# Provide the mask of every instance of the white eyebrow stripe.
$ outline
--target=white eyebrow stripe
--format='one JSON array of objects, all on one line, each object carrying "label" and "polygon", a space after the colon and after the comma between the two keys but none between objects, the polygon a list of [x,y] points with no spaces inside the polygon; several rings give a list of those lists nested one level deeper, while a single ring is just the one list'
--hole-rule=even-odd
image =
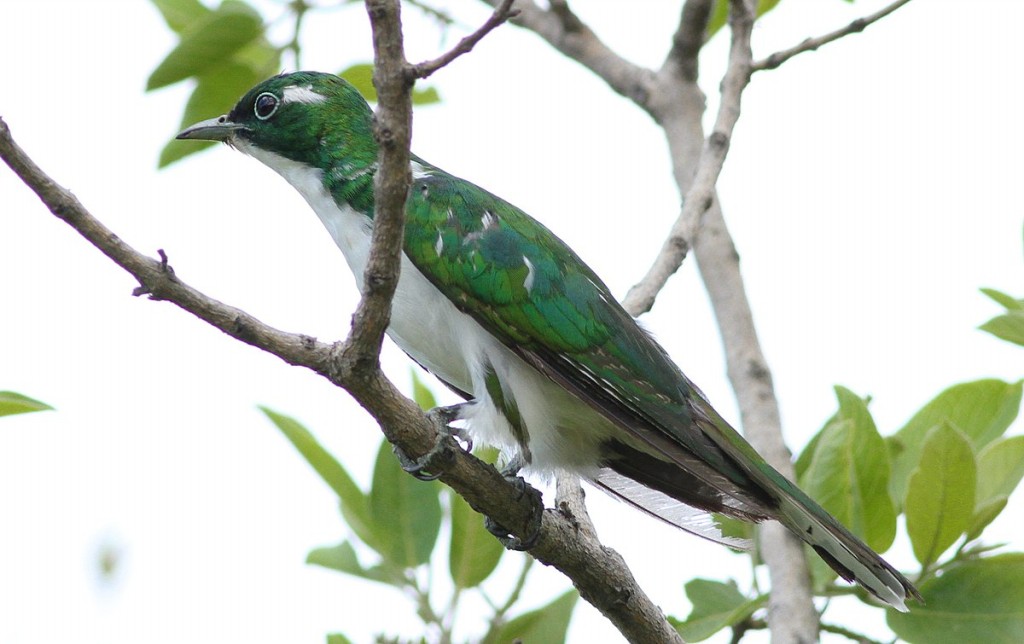
[{"label": "white eyebrow stripe", "polygon": [[302,87],[298,86],[290,86],[283,89],[282,94],[282,103],[296,103],[317,104],[325,101],[326,97],[313,91],[309,86]]}]

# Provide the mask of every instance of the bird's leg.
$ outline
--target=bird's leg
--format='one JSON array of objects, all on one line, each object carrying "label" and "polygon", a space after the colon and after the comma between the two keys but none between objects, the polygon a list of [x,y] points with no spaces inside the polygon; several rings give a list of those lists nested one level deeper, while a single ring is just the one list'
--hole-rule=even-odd
[{"label": "bird's leg", "polygon": [[487,515],[484,520],[485,528],[493,535],[509,550],[525,551],[533,547],[539,539],[543,512],[543,503],[541,493],[526,482],[518,473],[526,464],[525,460],[521,454],[516,454],[500,471],[504,478],[512,484],[518,491],[517,500],[528,495],[533,499],[534,511],[530,521],[527,538],[521,539],[514,535],[506,528]]},{"label": "bird's leg", "polygon": [[450,425],[462,417],[465,406],[473,403],[462,403],[443,407],[437,407],[427,412],[427,418],[437,427],[438,435],[434,445],[428,452],[418,459],[412,459],[397,445],[392,448],[404,470],[419,480],[426,481],[436,480],[443,474],[443,468],[436,467],[442,462],[451,460],[453,456],[452,439],[457,439],[466,445],[462,448],[468,452],[472,450],[473,443],[463,429]]}]

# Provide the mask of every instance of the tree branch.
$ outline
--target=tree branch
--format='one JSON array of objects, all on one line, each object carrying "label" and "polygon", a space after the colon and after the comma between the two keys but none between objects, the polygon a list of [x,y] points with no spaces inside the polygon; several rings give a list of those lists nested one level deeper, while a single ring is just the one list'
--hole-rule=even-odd
[{"label": "tree branch", "polygon": [[806,39],[794,47],[776,52],[764,59],[754,62],[751,68],[751,72],[773,69],[777,68],[790,59],[802,53],[816,50],[822,46],[840,39],[848,35],[861,32],[867,27],[890,14],[910,2],[910,0],[897,0],[879,11],[853,21],[844,27],[819,37]]},{"label": "tree branch", "polygon": [[511,8],[514,0],[501,0],[488,20],[479,28],[471,34],[462,39],[451,49],[437,58],[414,65],[407,69],[407,75],[414,79],[423,79],[428,77],[439,69],[449,64],[460,56],[471,51],[477,43],[493,30],[511,18],[519,15],[519,11]]},{"label": "tree branch", "polygon": [[670,65],[675,65],[684,80],[695,82],[698,77],[698,55],[705,41],[706,30],[714,5],[714,0],[687,0],[684,4],[679,25],[673,37],[672,45],[662,69]]},{"label": "tree branch", "polygon": [[[581,64],[606,82],[616,92],[630,99],[645,109],[654,76],[652,71],[632,63],[619,56],[600,40],[596,34],[572,12],[565,0],[551,0],[551,9],[546,10],[539,7],[531,0],[516,0],[516,7],[520,13],[512,22],[537,34],[557,50]],[[482,0],[492,6],[497,6],[499,0]]]},{"label": "tree branch", "polygon": [[623,301],[624,306],[635,316],[650,310],[658,294],[682,263],[694,243],[704,214],[711,206],[715,197],[715,187],[729,149],[733,130],[740,114],[741,98],[750,78],[751,51],[750,40],[754,14],[744,0],[731,0],[729,21],[732,33],[728,67],[721,83],[720,105],[712,131],[704,142],[695,176],[685,193],[682,210],[654,262],[642,280],[630,289]]}]

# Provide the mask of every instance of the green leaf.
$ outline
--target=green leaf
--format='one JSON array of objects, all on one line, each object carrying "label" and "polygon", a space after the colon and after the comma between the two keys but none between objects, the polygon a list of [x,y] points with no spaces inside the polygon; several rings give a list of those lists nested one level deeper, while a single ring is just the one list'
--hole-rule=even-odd
[{"label": "green leaf", "polygon": [[169,28],[176,32],[180,33],[197,21],[205,17],[210,13],[209,9],[197,0],[151,0],[162,15]]},{"label": "green leaf", "polygon": [[1024,300],[1017,299],[1007,294],[997,290],[988,288],[981,288],[981,292],[989,297],[1009,310],[1024,310]]},{"label": "green leaf", "polygon": [[976,505],[981,505],[996,497],[1007,497],[1013,492],[1024,476],[1024,436],[1015,436],[991,443],[978,454],[978,479],[976,495]]},{"label": "green leaf", "polygon": [[902,504],[910,475],[920,462],[923,443],[928,432],[940,424],[947,422],[965,433],[977,451],[1003,434],[1017,416],[1020,406],[1023,382],[1009,383],[994,379],[984,379],[952,386],[941,393],[915,414],[905,426],[887,440],[892,460],[892,472],[890,480],[890,493],[898,506]]},{"label": "green leaf", "polygon": [[461,496],[452,491],[449,495],[451,507],[452,531],[449,558],[449,568],[452,579],[458,588],[468,588],[477,586],[494,571],[504,552],[504,546],[487,531],[481,518]]},{"label": "green leaf", "polygon": [[263,34],[262,19],[256,11],[241,2],[225,2],[215,11],[197,21],[181,35],[181,41],[154,70],[147,81],[146,91],[151,91],[193,76],[198,76],[228,60],[232,54]]},{"label": "green leaf", "polygon": [[[373,72],[373,63],[360,63],[351,66],[340,72],[339,76],[353,85],[368,102],[377,102],[376,90],[372,80]],[[440,102],[440,95],[434,87],[418,88],[414,87],[411,98],[413,104],[422,106]]]},{"label": "green leaf", "polygon": [[351,640],[344,635],[340,633],[331,633],[326,636],[326,644],[352,644]]},{"label": "green leaf", "polygon": [[1024,311],[1020,310],[1012,310],[1007,313],[994,317],[978,328],[999,338],[1019,345],[1024,346]]},{"label": "green leaf", "polygon": [[344,468],[327,450],[323,448],[312,434],[297,420],[261,406],[259,408],[278,428],[306,460],[339,497],[343,514],[347,523],[361,540],[368,545],[375,548],[377,543],[376,527],[370,514],[369,500]]},{"label": "green leaf", "polygon": [[484,640],[485,644],[505,644],[517,641],[525,643],[546,643],[564,642],[573,610],[579,595],[575,590],[570,590],[544,607],[523,614],[506,623]]},{"label": "green leaf", "polygon": [[380,541],[375,547],[389,563],[401,568],[410,568],[426,563],[429,559],[439,532],[442,514],[439,498],[440,486],[435,482],[419,481],[402,470],[389,444],[385,441],[378,452],[369,499],[370,513]]},{"label": "green leaf", "polygon": [[401,585],[403,581],[401,575],[388,570],[381,566],[366,568],[359,562],[358,557],[352,545],[345,541],[335,546],[320,547],[313,550],[307,555],[306,563],[319,566],[369,580],[392,585]]},{"label": "green leaf", "polygon": [[766,602],[767,597],[759,597],[752,600],[742,595],[734,584],[705,579],[694,579],[685,584],[686,594],[694,608],[684,622],[670,616],[669,621],[686,642],[700,641],[708,638],[724,628],[730,627],[748,618]]},{"label": "green leaf", "polygon": [[983,531],[1005,508],[1008,501],[1007,497],[1004,496],[1000,497],[995,497],[982,504],[976,506],[970,527],[966,530],[966,537],[967,541],[971,541],[979,537]]},{"label": "green leaf", "polygon": [[993,557],[969,561],[946,570],[942,576],[930,579],[918,587],[926,603],[913,607],[909,613],[887,612],[888,625],[901,639],[915,643],[942,644],[984,643],[989,644],[1020,644],[1024,630],[1024,553],[1011,553]]},{"label": "green leaf", "polygon": [[437,407],[436,399],[433,393],[423,382],[415,370],[411,370],[411,375],[413,395],[413,400],[424,410],[430,410]]},{"label": "green leaf", "polygon": [[937,560],[941,554],[971,527],[975,505],[976,467],[974,453],[966,436],[946,422],[929,433],[923,447],[921,463],[910,478],[906,500],[906,524],[916,558],[924,566],[928,566]]},{"label": "green leaf", "polygon": [[837,386],[835,389],[840,409],[816,440],[812,457],[799,481],[802,488],[840,521],[876,551],[883,552],[892,544],[896,529],[896,513],[888,493],[889,461],[884,441],[878,432],[865,401],[848,389]]},{"label": "green leaf", "polygon": [[0,391],[0,416],[19,414],[41,411],[52,410],[52,407],[42,402],[12,391]]}]

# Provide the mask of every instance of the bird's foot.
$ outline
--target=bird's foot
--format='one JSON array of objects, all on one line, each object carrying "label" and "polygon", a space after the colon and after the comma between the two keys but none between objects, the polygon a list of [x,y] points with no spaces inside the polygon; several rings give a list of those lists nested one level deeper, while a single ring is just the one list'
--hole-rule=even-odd
[{"label": "bird's foot", "polygon": [[454,457],[453,445],[458,445],[452,438],[464,443],[463,449],[468,452],[472,450],[473,442],[462,428],[454,427],[450,424],[460,419],[463,406],[470,403],[462,403],[454,405],[435,408],[427,412],[427,416],[436,426],[438,433],[434,446],[425,454],[417,459],[410,458],[399,446],[393,446],[393,450],[404,470],[419,480],[430,481],[438,479],[443,473],[443,464]]},{"label": "bird's foot", "polygon": [[487,515],[484,520],[485,528],[493,535],[509,550],[524,551],[528,550],[535,546],[539,538],[544,507],[541,493],[526,482],[518,473],[525,464],[521,456],[516,456],[500,470],[502,476],[515,487],[518,493],[516,500],[520,499],[524,496],[529,496],[532,500],[533,510],[526,537],[521,539],[513,534],[506,528]]}]

